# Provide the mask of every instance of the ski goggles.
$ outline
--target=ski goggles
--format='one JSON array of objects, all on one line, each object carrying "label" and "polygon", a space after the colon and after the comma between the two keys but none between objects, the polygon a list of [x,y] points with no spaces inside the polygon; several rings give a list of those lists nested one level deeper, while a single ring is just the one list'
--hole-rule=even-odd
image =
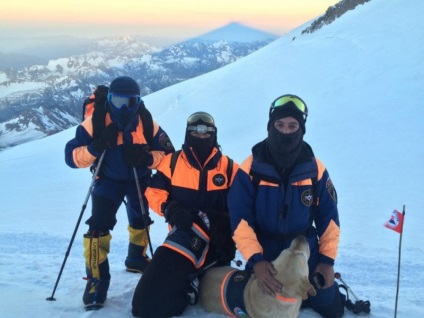
[{"label": "ski goggles", "polygon": [[193,126],[199,122],[200,121],[201,121],[207,125],[215,126],[215,124],[214,120],[212,116],[205,112],[196,112],[189,117],[187,121],[187,126],[193,125],[191,126]]},{"label": "ski goggles", "polygon": [[109,93],[108,96],[108,100],[110,104],[114,107],[118,109],[123,109],[121,108],[125,107],[130,110],[131,110],[139,106],[141,102],[141,97],[138,95],[123,95],[111,93]]},{"label": "ski goggles", "polygon": [[269,113],[270,116],[276,108],[294,106],[303,114],[305,122],[308,115],[308,109],[304,101],[298,97],[294,95],[290,95],[288,94],[279,97],[272,102],[271,105]]},{"label": "ski goggles", "polygon": [[187,131],[194,131],[198,134],[206,134],[208,132],[215,132],[215,128],[214,127],[210,127],[206,125],[197,125],[195,126],[189,126],[187,127]]}]

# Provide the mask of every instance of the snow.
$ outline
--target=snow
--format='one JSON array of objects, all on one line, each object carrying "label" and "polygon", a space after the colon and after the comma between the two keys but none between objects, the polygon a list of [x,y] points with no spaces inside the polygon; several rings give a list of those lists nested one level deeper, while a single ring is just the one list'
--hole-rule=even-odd
[{"label": "snow", "polygon": [[[310,110],[305,138],[328,169],[338,192],[341,227],[341,241],[335,268],[360,298],[371,302],[371,317],[387,318],[394,315],[399,234],[384,227],[394,209],[400,210],[407,205],[403,238],[398,309],[398,317],[424,317],[422,295],[424,279],[424,215],[422,211],[424,205],[422,161],[424,157],[423,137],[424,63],[424,20],[419,16],[424,10],[424,2],[419,0],[399,1],[372,0],[311,35],[301,35],[302,26],[266,47],[221,69],[151,94],[144,99],[155,119],[168,132],[177,148],[183,143],[185,120],[191,113],[201,110],[209,112],[215,117],[218,129],[218,139],[225,153],[240,163],[248,154],[252,145],[265,137],[268,107],[273,98],[285,93],[297,94],[305,100]],[[87,229],[84,222],[90,214],[90,203],[85,211],[55,295],[56,302],[45,301],[51,295],[92,178],[88,169],[71,169],[64,164],[64,145],[76,132],[74,127],[61,133],[2,151],[0,157],[1,220],[0,225],[0,317],[131,317],[131,299],[140,275],[124,272],[124,262],[128,241],[126,213],[120,209],[109,253],[112,278],[107,306],[99,312],[84,312],[81,298],[85,286],[82,236]],[[163,242],[167,229],[165,222],[152,213],[155,223],[150,229],[154,249]],[[183,317],[222,317],[195,306],[187,309]],[[312,310],[302,310],[299,318],[319,317]],[[344,317],[356,317],[348,311]]]}]

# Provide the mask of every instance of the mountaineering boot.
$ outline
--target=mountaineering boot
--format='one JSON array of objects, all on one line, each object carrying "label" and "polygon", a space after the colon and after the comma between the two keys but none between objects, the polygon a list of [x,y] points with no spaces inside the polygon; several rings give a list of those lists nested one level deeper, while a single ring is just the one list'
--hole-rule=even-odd
[{"label": "mountaineering boot", "polygon": [[84,235],[84,254],[86,266],[86,271],[87,277],[85,278],[87,281],[83,297],[84,306],[86,310],[96,310],[102,308],[107,298],[107,293],[110,282],[110,278],[109,265],[107,255],[109,251],[111,237],[110,233],[104,234],[93,231]]},{"label": "mountaineering boot", "polygon": [[126,270],[130,272],[139,273],[143,273],[150,261],[150,258],[146,254],[148,242],[147,231],[149,230],[143,229],[135,229],[128,225],[129,237],[128,255],[125,261]]}]

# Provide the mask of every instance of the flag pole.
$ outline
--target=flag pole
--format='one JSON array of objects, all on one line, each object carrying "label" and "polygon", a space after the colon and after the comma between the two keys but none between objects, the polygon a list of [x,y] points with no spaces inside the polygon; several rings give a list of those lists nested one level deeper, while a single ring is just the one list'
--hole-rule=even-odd
[{"label": "flag pole", "polygon": [[398,261],[397,281],[396,299],[395,304],[395,310],[394,317],[396,318],[397,316],[398,295],[399,291],[400,278],[400,274],[401,254],[402,237],[403,233],[403,227],[405,219],[405,205],[403,205],[403,212],[402,210],[403,220],[401,226],[399,242]]}]

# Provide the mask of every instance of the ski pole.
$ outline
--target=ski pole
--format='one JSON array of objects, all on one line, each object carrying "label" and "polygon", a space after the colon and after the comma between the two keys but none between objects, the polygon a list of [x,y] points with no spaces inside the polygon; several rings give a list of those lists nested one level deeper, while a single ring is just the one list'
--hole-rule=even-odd
[{"label": "ski pole", "polygon": [[354,296],[355,300],[359,300],[359,296],[358,298],[353,291],[346,283],[342,278],[340,273],[336,272],[335,274],[335,278],[339,280],[343,283],[353,296]]},{"label": "ski pole", "polygon": [[147,216],[145,209],[141,191],[141,189],[138,178],[137,171],[135,167],[133,167],[134,176],[137,188],[138,196],[144,222],[149,245],[152,258],[153,258],[153,251],[150,236],[149,230],[149,226]]},{"label": "ski pole", "polygon": [[93,175],[91,183],[80,213],[79,217],[72,236],[61,267],[58,276],[51,296],[47,298],[46,299],[46,300],[51,301],[55,301],[54,295],[60,279],[66,262],[70,252],[75,237],[80,223],[84,212],[86,208],[92,190],[101,166],[105,154],[104,150],[100,158],[96,169]]},{"label": "ski pole", "polygon": [[[365,313],[365,314],[369,314],[371,310],[371,304],[369,300],[364,301],[359,299],[352,290],[345,282],[342,278],[340,273],[336,272],[335,274],[335,278],[339,280],[343,284],[338,286],[341,287],[346,290],[346,308],[350,311],[356,314]],[[349,292],[353,295],[355,299],[355,303],[353,303],[349,297]]]}]

